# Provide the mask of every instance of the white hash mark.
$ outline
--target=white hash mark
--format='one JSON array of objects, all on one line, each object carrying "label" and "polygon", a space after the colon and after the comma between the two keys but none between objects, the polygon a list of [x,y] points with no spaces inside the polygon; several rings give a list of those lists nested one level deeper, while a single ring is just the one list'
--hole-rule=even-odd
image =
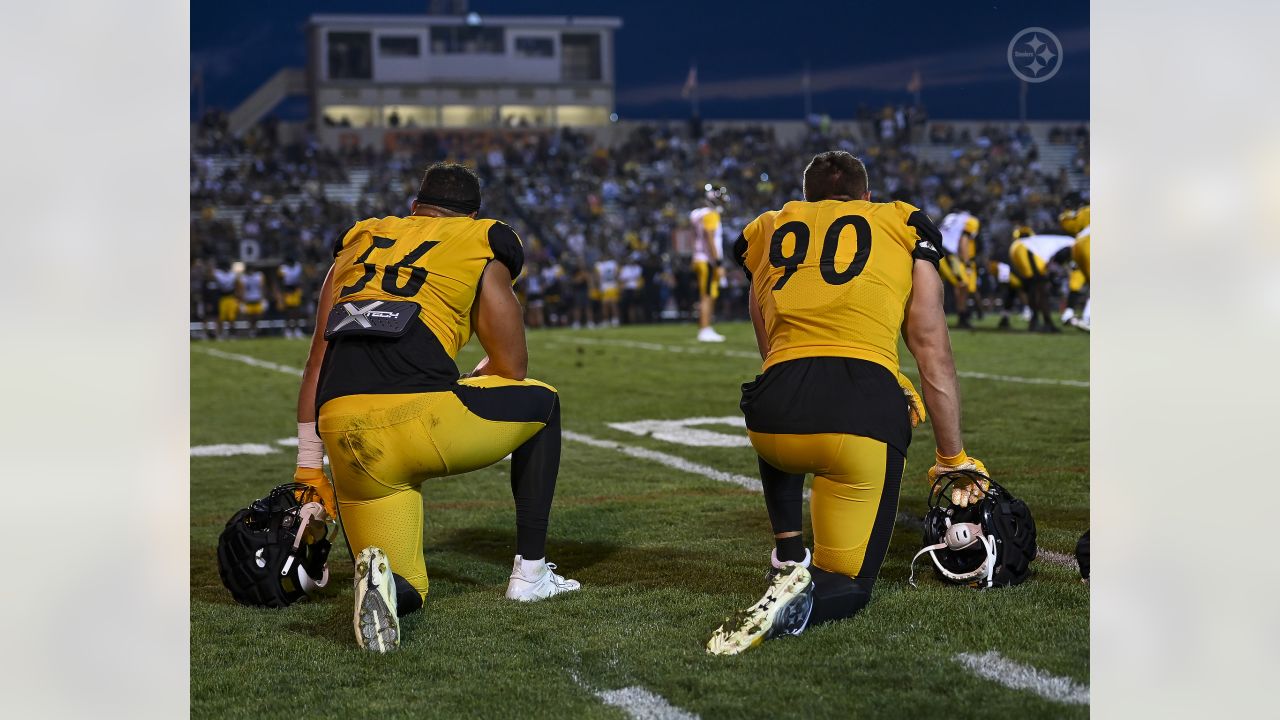
[{"label": "white hash mark", "polygon": [[594,695],[607,705],[621,709],[633,720],[697,720],[698,716],[670,704],[665,698],[641,686],[631,686],[626,688],[604,691],[596,691]]},{"label": "white hash mark", "polygon": [[989,651],[981,654],[971,653],[958,653],[954,659],[979,676],[1012,689],[1030,691],[1048,700],[1065,704],[1089,705],[1090,701],[1090,688],[1069,678],[1056,676],[1042,670],[1006,658],[996,651]]}]

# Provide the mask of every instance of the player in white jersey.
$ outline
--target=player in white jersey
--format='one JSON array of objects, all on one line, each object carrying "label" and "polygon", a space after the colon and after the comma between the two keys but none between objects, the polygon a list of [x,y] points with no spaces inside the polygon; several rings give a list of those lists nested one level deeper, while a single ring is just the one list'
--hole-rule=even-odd
[{"label": "player in white jersey", "polygon": [[970,314],[970,296],[977,292],[976,249],[976,237],[980,228],[978,219],[966,211],[956,211],[946,215],[938,225],[945,254],[939,268],[942,277],[953,289],[958,320],[957,327],[971,329]]},{"label": "player in white jersey", "polygon": [[266,305],[265,294],[266,282],[264,273],[259,269],[243,274],[242,280],[243,290],[241,297],[244,313],[249,323],[248,336],[252,338],[256,336],[258,322],[265,311]]},{"label": "player in white jersey", "polygon": [[1009,247],[1010,265],[1016,275],[1022,281],[1032,313],[1029,331],[1060,332],[1060,328],[1053,323],[1048,306],[1048,295],[1047,268],[1051,262],[1065,263],[1069,258],[1076,238],[1065,235],[1049,235],[1039,234],[1018,239]]},{"label": "player in white jersey", "polygon": [[285,322],[284,337],[303,339],[303,329],[305,325],[305,311],[303,307],[303,291],[304,273],[302,264],[293,255],[288,255],[277,270],[278,282],[276,297],[278,305],[284,314]]},{"label": "player in white jersey", "polygon": [[705,342],[722,342],[726,339],[712,328],[714,306],[719,294],[722,256],[723,236],[720,205],[728,199],[727,190],[706,184],[706,204],[692,211],[689,216],[694,233],[693,268],[699,290],[699,327],[698,340]]},{"label": "player in white jersey", "polygon": [[639,261],[639,253],[633,253],[625,264],[620,269],[619,277],[622,288],[622,295],[621,312],[629,324],[641,323],[641,301],[643,285],[643,268]]},{"label": "player in white jersey", "polygon": [[620,292],[618,276],[619,268],[617,261],[607,257],[595,263],[595,268],[597,276],[597,287],[599,291],[602,311],[601,321],[603,325],[616,326],[620,324],[618,309],[618,304],[620,297]]},{"label": "player in white jersey", "polygon": [[224,339],[228,337],[237,318],[242,290],[241,277],[235,266],[220,258],[213,272],[213,278],[218,298],[217,305],[217,339]]}]

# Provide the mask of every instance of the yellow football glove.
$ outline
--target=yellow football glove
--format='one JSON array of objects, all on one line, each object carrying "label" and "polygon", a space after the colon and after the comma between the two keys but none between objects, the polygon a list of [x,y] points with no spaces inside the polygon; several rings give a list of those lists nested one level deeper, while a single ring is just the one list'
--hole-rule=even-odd
[{"label": "yellow football glove", "polygon": [[[948,472],[959,470],[976,471],[990,477],[984,465],[980,460],[968,456],[963,449],[958,455],[951,457],[944,456],[935,451],[936,463],[927,473],[931,484],[935,483],[938,477]],[[986,480],[974,481],[969,480],[953,483],[951,491],[951,500],[952,504],[963,508],[980,500],[989,488],[991,484]]]},{"label": "yellow football glove", "polygon": [[[322,468],[299,467],[295,469],[294,482],[303,484],[314,490],[327,516],[326,520],[333,521],[337,516],[337,503],[332,485]],[[306,502],[306,500],[299,498],[299,502]]]},{"label": "yellow football glove", "polygon": [[909,378],[908,378],[900,372],[898,374],[898,382],[908,403],[908,409],[911,426],[914,428],[927,420],[927,413],[923,400],[914,387]]}]

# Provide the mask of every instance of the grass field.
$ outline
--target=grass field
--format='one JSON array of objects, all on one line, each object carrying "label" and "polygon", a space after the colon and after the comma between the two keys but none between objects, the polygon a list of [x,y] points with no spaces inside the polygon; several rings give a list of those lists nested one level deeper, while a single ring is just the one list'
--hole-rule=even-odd
[{"label": "grass field", "polygon": [[[897,529],[871,605],[855,618],[765,645],[736,658],[709,658],[702,649],[707,636],[731,610],[752,603],[763,590],[771,537],[760,494],[705,474],[624,453],[602,440],[654,451],[726,473],[755,477],[755,458],[749,447],[694,447],[616,430],[608,422],[738,416],[739,385],[759,372],[749,324],[724,324],[725,344],[699,345],[689,325],[530,333],[531,374],[561,391],[566,437],[548,547],[549,558],[584,591],[527,606],[502,599],[514,551],[514,520],[506,464],[424,485],[428,523],[424,539],[432,590],[424,610],[404,620],[401,652],[375,657],[356,648],[351,627],[351,556],[340,538],[331,554],[332,585],[324,596],[279,612],[237,606],[219,582],[214,548],[222,525],[236,509],[292,476],[294,450],[275,443],[294,434],[294,403],[306,342],[273,339],[191,345],[191,445],[258,444],[265,454],[191,458],[191,710],[194,717],[628,717],[774,718],[779,717],[1083,717],[1089,705],[1058,702],[1035,689],[1017,689],[974,673],[956,655],[993,652],[1064,684],[1089,685],[1089,592],[1062,558],[1036,560],[1033,580],[1014,588],[983,592],[942,585],[926,570],[918,590],[907,585],[908,563],[921,541],[908,516],[922,516],[934,444],[929,428],[918,428],[910,450]],[[1068,555],[1089,523],[1088,337],[1071,331],[1057,336],[999,333],[987,328],[952,335],[963,392],[965,446],[1034,511],[1041,549]],[[458,359],[465,370],[480,358],[474,342]],[[706,424],[702,429],[741,435],[741,429]],[[1073,384],[1026,382],[1017,378],[1080,381]],[[276,364],[253,366],[226,353]]]}]

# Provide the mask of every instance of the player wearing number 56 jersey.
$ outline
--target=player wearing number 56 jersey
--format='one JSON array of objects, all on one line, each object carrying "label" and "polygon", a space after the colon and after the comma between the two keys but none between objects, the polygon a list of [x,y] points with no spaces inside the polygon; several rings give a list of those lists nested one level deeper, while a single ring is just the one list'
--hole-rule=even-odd
[{"label": "player wearing number 56 jersey", "polygon": [[[295,479],[324,488],[323,452],[329,455],[338,512],[351,549],[357,550],[354,627],[360,646],[379,652],[395,649],[400,641],[398,616],[421,607],[428,590],[422,535],[424,519],[421,485],[432,478],[469,472],[511,456],[511,484],[516,506],[516,552],[506,597],[526,601],[578,589],[577,583],[557,575],[545,560],[547,525],[560,460],[560,406],[555,388],[525,377],[528,359],[521,310],[511,286],[523,267],[522,245],[514,232],[500,221],[475,219],[481,201],[479,179],[465,166],[442,163],[428,168],[410,216],[363,220],[350,229],[335,247],[335,260],[321,291],[316,329],[299,396],[299,464]],[[454,358],[474,332],[488,354],[467,379],[461,379]]]},{"label": "player wearing number 56 jersey", "polygon": [[[835,151],[818,154],[804,171],[804,200],[791,202],[750,222],[735,244],[734,255],[751,279],[750,310],[763,363],[763,373],[743,387],[742,402],[749,438],[757,453],[765,500],[775,536],[772,583],[762,600],[715,631],[706,648],[713,654],[735,654],[776,636],[799,633],[811,625],[848,617],[865,606],[890,542],[911,428],[926,415],[924,405],[899,369],[898,343],[903,336],[919,367],[937,441],[937,463],[930,475],[954,467],[981,467],[964,453],[960,437],[958,395],[942,300],[940,233],[926,214],[906,202],[871,203],[866,171],[861,161],[846,152]],[[801,509],[804,475],[814,474],[811,498],[814,551],[804,547]]]}]

